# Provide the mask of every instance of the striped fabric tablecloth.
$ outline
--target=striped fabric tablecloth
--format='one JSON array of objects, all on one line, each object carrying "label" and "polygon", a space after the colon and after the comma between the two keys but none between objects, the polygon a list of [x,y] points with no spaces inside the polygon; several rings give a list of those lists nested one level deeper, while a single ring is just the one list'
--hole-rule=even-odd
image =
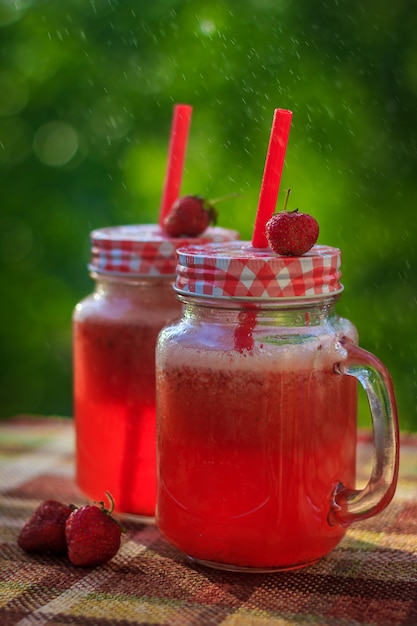
[{"label": "striped fabric tablecloth", "polygon": [[[400,479],[395,498],[386,511],[374,518],[351,527],[343,541],[329,556],[317,564],[298,571],[269,574],[237,574],[217,571],[191,565],[185,557],[165,542],[154,525],[146,525],[133,520],[123,521],[126,529],[119,554],[104,566],[86,569],[73,567],[65,557],[30,556],[17,547],[16,540],[20,529],[41,500],[53,498],[77,504],[86,502],[74,486],[74,434],[72,421],[58,418],[17,418],[0,422],[0,625],[76,625],[127,626],[133,624],[175,626],[265,626],[295,624],[342,625],[417,625],[417,434],[402,436]],[[359,478],[368,477],[371,451],[371,437],[364,432],[359,442]]]}]

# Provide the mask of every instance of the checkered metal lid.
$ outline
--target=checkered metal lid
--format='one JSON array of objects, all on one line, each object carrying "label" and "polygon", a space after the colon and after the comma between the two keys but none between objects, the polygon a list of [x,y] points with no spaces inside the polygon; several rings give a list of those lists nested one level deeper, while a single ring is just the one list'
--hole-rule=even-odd
[{"label": "checkered metal lid", "polygon": [[270,248],[263,249],[253,248],[250,242],[237,241],[229,243],[195,245],[181,248],[177,250],[178,261],[175,288],[179,293],[220,298],[245,298],[268,299],[323,297],[340,293],[343,289],[340,280],[341,251],[336,248],[316,244],[309,252],[299,257],[282,256],[274,253]]},{"label": "checkered metal lid", "polygon": [[193,244],[204,244],[210,242],[225,242],[238,239],[238,232],[218,227],[209,227],[201,236],[192,238],[169,238],[157,224],[144,224],[140,225],[129,225],[110,227],[95,230],[90,233],[91,247],[91,258],[89,266],[89,271],[115,275],[155,276],[168,275],[174,276],[177,262],[176,251],[178,247]]}]

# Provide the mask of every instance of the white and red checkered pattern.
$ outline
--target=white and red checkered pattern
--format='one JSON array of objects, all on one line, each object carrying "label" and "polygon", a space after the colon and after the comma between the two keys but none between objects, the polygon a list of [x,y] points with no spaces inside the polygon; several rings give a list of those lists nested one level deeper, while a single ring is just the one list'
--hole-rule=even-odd
[{"label": "white and red checkered pattern", "polygon": [[222,298],[253,298],[262,299],[327,296],[339,293],[343,290],[340,280],[341,253],[339,249],[316,244],[308,253],[300,257],[293,257],[277,255],[270,249],[253,248],[250,242],[236,241],[231,243],[190,246],[181,248],[177,252],[178,257],[177,276],[175,287],[179,293]]},{"label": "white and red checkered pattern", "polygon": [[204,244],[210,242],[225,242],[238,239],[238,232],[218,227],[209,227],[200,237],[188,238],[169,238],[157,224],[143,224],[141,225],[127,225],[98,229],[91,232],[91,261],[89,265],[90,271],[94,272],[118,275],[129,274],[137,276],[146,276],[175,275],[177,259],[176,252],[177,247],[193,244]]}]

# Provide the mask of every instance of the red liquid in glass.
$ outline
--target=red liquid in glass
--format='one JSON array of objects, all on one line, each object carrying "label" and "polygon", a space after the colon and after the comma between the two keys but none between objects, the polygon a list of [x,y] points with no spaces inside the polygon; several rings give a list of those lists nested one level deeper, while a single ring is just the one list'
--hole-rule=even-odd
[{"label": "red liquid in glass", "polygon": [[356,381],[347,377],[339,377],[315,356],[315,362],[301,353],[299,359],[286,352],[278,366],[276,358],[269,361],[264,353],[259,361],[255,354],[219,353],[198,350],[198,364],[192,361],[192,351],[168,349],[164,355],[164,369],[158,373],[159,413],[160,478],[157,521],[162,532],[173,544],[196,559],[243,568],[271,569],[296,567],[315,561],[331,550],[341,539],[345,529],[329,526],[327,519],[331,494],[338,481],[353,488],[355,481],[356,415]]},{"label": "red liquid in glass", "polygon": [[180,307],[170,285],[168,293],[156,289],[154,293],[161,311],[138,311],[138,302],[129,303],[127,298],[113,299],[111,303],[107,302],[105,315],[100,310],[100,305],[92,298],[86,299],[74,317],[74,403],[76,426],[76,475],[78,487],[91,499],[100,501],[105,499],[105,490],[110,492],[115,502],[115,510],[152,517],[155,513],[156,489],[156,428],[155,405],[155,347],[158,334],[162,326],[180,314]]}]

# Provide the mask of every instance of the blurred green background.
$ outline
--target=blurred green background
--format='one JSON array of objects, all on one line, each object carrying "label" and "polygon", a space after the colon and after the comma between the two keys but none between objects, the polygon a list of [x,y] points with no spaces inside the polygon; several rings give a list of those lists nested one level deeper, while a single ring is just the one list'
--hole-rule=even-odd
[{"label": "blurred green background", "polygon": [[242,197],[219,204],[220,225],[240,229],[243,239],[251,238],[273,113],[275,107],[292,109],[294,115],[278,204],[282,205],[284,188],[291,187],[290,207],[313,213],[322,226],[319,242],[342,248],[344,292],[338,310],[357,325],[362,346],[378,355],[391,371],[396,389],[402,430],[417,430],[416,373],[417,335],[417,225],[415,215],[417,191],[417,14],[406,0],[388,3],[377,0],[298,0],[73,0],[0,0],[0,154],[1,176],[0,233],[0,274],[2,286],[0,330],[0,417],[23,413],[72,415],[71,378],[71,314],[76,303],[93,289],[87,270],[90,229],[115,224],[157,221],[164,177],[173,104],[183,102],[194,106],[182,192],[214,197],[240,192]]}]

